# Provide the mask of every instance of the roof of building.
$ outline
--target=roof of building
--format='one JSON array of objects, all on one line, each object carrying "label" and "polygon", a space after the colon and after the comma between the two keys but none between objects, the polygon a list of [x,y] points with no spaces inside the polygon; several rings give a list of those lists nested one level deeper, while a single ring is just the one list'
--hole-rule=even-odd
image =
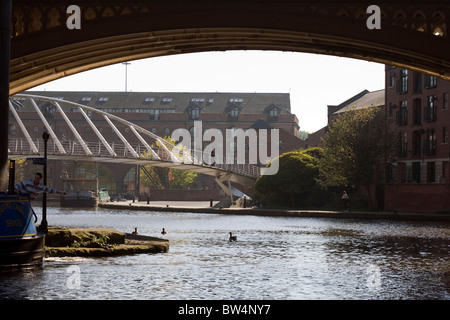
[{"label": "roof of building", "polygon": [[370,92],[367,90],[363,91],[351,98],[330,110],[331,114],[336,114],[346,112],[352,110],[362,109],[365,108],[379,106],[385,106],[385,89]]},{"label": "roof of building", "polygon": [[187,93],[179,92],[84,92],[62,91],[28,91],[24,93],[45,96],[56,97],[73,102],[100,109],[115,108],[130,108],[167,109],[175,113],[182,113],[186,112],[191,108],[199,107],[204,114],[216,114],[225,113],[236,107],[239,109],[239,113],[244,114],[264,113],[271,109],[271,105],[279,109],[281,113],[291,114],[290,97],[290,93],[231,93],[191,92]]}]

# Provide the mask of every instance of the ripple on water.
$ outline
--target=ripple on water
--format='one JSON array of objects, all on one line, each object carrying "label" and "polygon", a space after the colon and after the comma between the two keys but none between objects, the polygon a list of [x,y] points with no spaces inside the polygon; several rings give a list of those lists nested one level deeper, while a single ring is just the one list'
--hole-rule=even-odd
[{"label": "ripple on water", "polygon": [[[146,254],[109,258],[46,258],[43,270],[34,273],[9,276],[0,275],[0,299],[247,299],[449,299],[450,266],[448,260],[450,245],[449,224],[407,222],[257,217],[209,214],[108,211],[100,209],[96,211],[70,211],[50,208],[48,214],[49,225],[88,227],[110,227],[127,233],[138,227],[141,233],[158,237],[163,226],[169,232],[166,237],[170,242],[169,252],[160,254]],[[66,283],[73,273],[67,273],[71,266],[79,267],[80,286],[72,290]],[[229,231],[238,236],[238,242],[228,242]]]}]

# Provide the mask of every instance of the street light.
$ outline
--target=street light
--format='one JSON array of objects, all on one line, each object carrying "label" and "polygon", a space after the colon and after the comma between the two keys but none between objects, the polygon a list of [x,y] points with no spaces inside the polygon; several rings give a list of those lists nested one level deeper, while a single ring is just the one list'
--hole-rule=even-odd
[{"label": "street light", "polygon": [[132,63],[126,62],[125,62],[121,64],[125,65],[125,92],[127,92],[127,66],[131,64]]},{"label": "street light", "polygon": [[[42,215],[42,219],[40,227],[39,226],[40,231],[46,234],[48,232],[47,213],[47,194],[45,191],[43,194]],[[44,141],[44,155],[43,184],[47,186],[47,144],[50,134],[46,131],[44,131],[42,137]]]}]

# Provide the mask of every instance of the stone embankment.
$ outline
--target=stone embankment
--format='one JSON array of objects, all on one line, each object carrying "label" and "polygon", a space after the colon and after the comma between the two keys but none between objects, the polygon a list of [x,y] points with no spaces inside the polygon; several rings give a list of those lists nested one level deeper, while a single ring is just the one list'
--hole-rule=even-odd
[{"label": "stone embankment", "polygon": [[45,239],[45,249],[47,257],[77,256],[90,257],[99,257],[125,255],[143,253],[154,253],[167,252],[169,248],[169,240],[140,235],[134,235],[120,232],[114,229],[100,228],[91,229],[79,228],[50,227]]}]

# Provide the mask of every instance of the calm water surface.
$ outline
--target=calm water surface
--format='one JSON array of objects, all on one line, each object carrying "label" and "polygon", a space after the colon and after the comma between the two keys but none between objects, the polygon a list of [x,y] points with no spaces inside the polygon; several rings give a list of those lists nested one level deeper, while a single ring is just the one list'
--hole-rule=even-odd
[{"label": "calm water surface", "polygon": [[[376,221],[219,215],[213,214],[114,211],[101,209],[90,211],[49,208],[48,221],[50,226],[107,227],[130,233],[136,226],[141,234],[159,236],[163,226],[169,233],[164,237],[170,240],[170,252],[106,258],[47,258],[41,271],[9,275],[0,273],[0,299],[285,299],[450,299],[450,223]],[[237,242],[228,242],[230,230],[239,238]]]}]

